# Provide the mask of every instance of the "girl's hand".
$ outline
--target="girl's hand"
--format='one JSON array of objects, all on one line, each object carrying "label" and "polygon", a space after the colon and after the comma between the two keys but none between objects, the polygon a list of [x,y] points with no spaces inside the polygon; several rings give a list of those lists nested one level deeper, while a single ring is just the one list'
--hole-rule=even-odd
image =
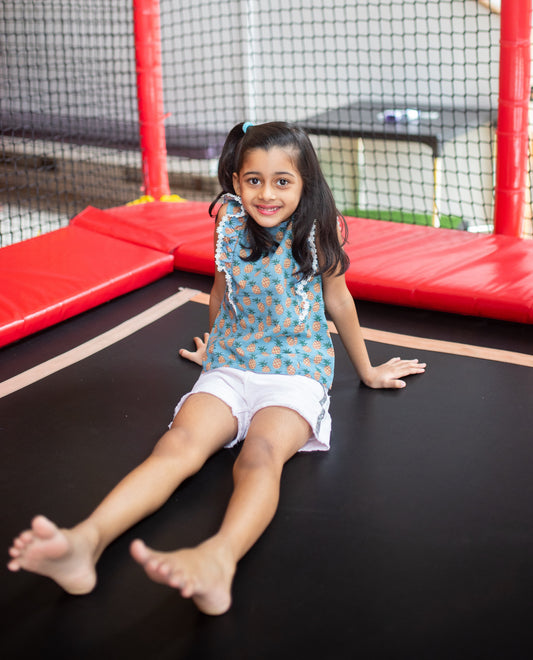
[{"label": "girl's hand", "polygon": [[376,367],[372,367],[370,373],[362,380],[368,387],[375,388],[404,388],[406,385],[405,381],[401,380],[403,377],[415,374],[425,373],[426,363],[420,363],[417,359],[409,360],[403,360],[400,358],[393,358],[385,363]]},{"label": "girl's hand", "polygon": [[209,337],[209,333],[205,332],[203,337],[203,341],[200,337],[194,337],[194,342],[196,347],[196,351],[190,351],[183,348],[179,350],[179,355],[184,358],[189,360],[201,366],[206,355],[206,350]]}]

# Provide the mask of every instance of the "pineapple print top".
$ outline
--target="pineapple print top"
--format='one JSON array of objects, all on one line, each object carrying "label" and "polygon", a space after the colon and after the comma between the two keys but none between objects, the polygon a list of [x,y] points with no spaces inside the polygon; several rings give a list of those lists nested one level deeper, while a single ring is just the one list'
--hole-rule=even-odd
[{"label": "pineapple print top", "polygon": [[[313,378],[329,389],[333,381],[334,353],[325,315],[321,275],[313,275],[306,278],[302,276],[292,255],[292,219],[269,230],[275,241],[273,252],[255,262],[244,261],[249,252],[246,246],[246,215],[237,196],[225,196],[230,198],[226,213],[217,227],[216,268],[225,273],[227,290],[210,334],[203,370],[208,371],[220,367],[229,367],[256,372],[291,375],[297,374]],[[314,228],[308,238],[312,251],[315,271],[318,267]]]}]

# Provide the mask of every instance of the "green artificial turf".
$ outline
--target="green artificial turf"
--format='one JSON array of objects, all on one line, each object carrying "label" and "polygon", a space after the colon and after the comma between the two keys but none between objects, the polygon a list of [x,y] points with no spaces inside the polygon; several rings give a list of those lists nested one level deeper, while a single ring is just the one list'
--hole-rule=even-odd
[{"label": "green artificial turf", "polygon": [[[344,210],[343,215],[348,216],[389,221],[402,223],[428,226],[432,226],[432,215],[428,214],[397,210],[379,210],[357,209],[351,209]],[[443,228],[460,229],[463,219],[457,216],[445,215],[439,215],[440,226]]]}]

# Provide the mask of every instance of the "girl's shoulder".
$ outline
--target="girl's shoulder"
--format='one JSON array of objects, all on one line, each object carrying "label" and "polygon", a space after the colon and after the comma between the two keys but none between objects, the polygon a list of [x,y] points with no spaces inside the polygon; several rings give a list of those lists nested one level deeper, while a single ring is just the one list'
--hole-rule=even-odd
[{"label": "girl's shoulder", "polygon": [[216,235],[215,254],[215,261],[217,270],[227,272],[231,265],[235,251],[240,243],[239,237],[241,236],[246,223],[245,213],[239,199],[231,199],[226,201],[225,197],[217,213],[215,235]]},{"label": "girl's shoulder", "polygon": [[240,199],[233,195],[225,195],[217,212],[216,219],[216,226],[219,233],[223,230],[224,227],[230,226],[234,228],[245,223],[245,215],[246,215]]},{"label": "girl's shoulder", "polygon": [[228,203],[224,203],[219,206],[219,207],[217,211],[215,221],[215,225],[218,227],[227,214],[228,210]]},{"label": "girl's shoulder", "polygon": [[223,217],[225,214],[230,215],[238,217],[244,217],[245,213],[242,203],[241,199],[237,195],[226,193],[221,197],[222,205],[217,216]]}]

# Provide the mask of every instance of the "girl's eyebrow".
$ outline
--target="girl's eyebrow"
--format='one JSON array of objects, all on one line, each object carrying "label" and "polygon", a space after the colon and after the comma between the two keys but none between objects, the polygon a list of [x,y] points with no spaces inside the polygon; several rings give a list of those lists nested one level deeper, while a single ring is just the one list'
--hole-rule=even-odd
[{"label": "girl's eyebrow", "polygon": [[[287,176],[294,177],[296,176],[293,172],[279,171],[281,172],[276,172],[275,171],[274,176]],[[252,171],[248,171],[243,174],[243,176],[248,176],[252,175],[257,176],[262,176],[262,172]]]}]

